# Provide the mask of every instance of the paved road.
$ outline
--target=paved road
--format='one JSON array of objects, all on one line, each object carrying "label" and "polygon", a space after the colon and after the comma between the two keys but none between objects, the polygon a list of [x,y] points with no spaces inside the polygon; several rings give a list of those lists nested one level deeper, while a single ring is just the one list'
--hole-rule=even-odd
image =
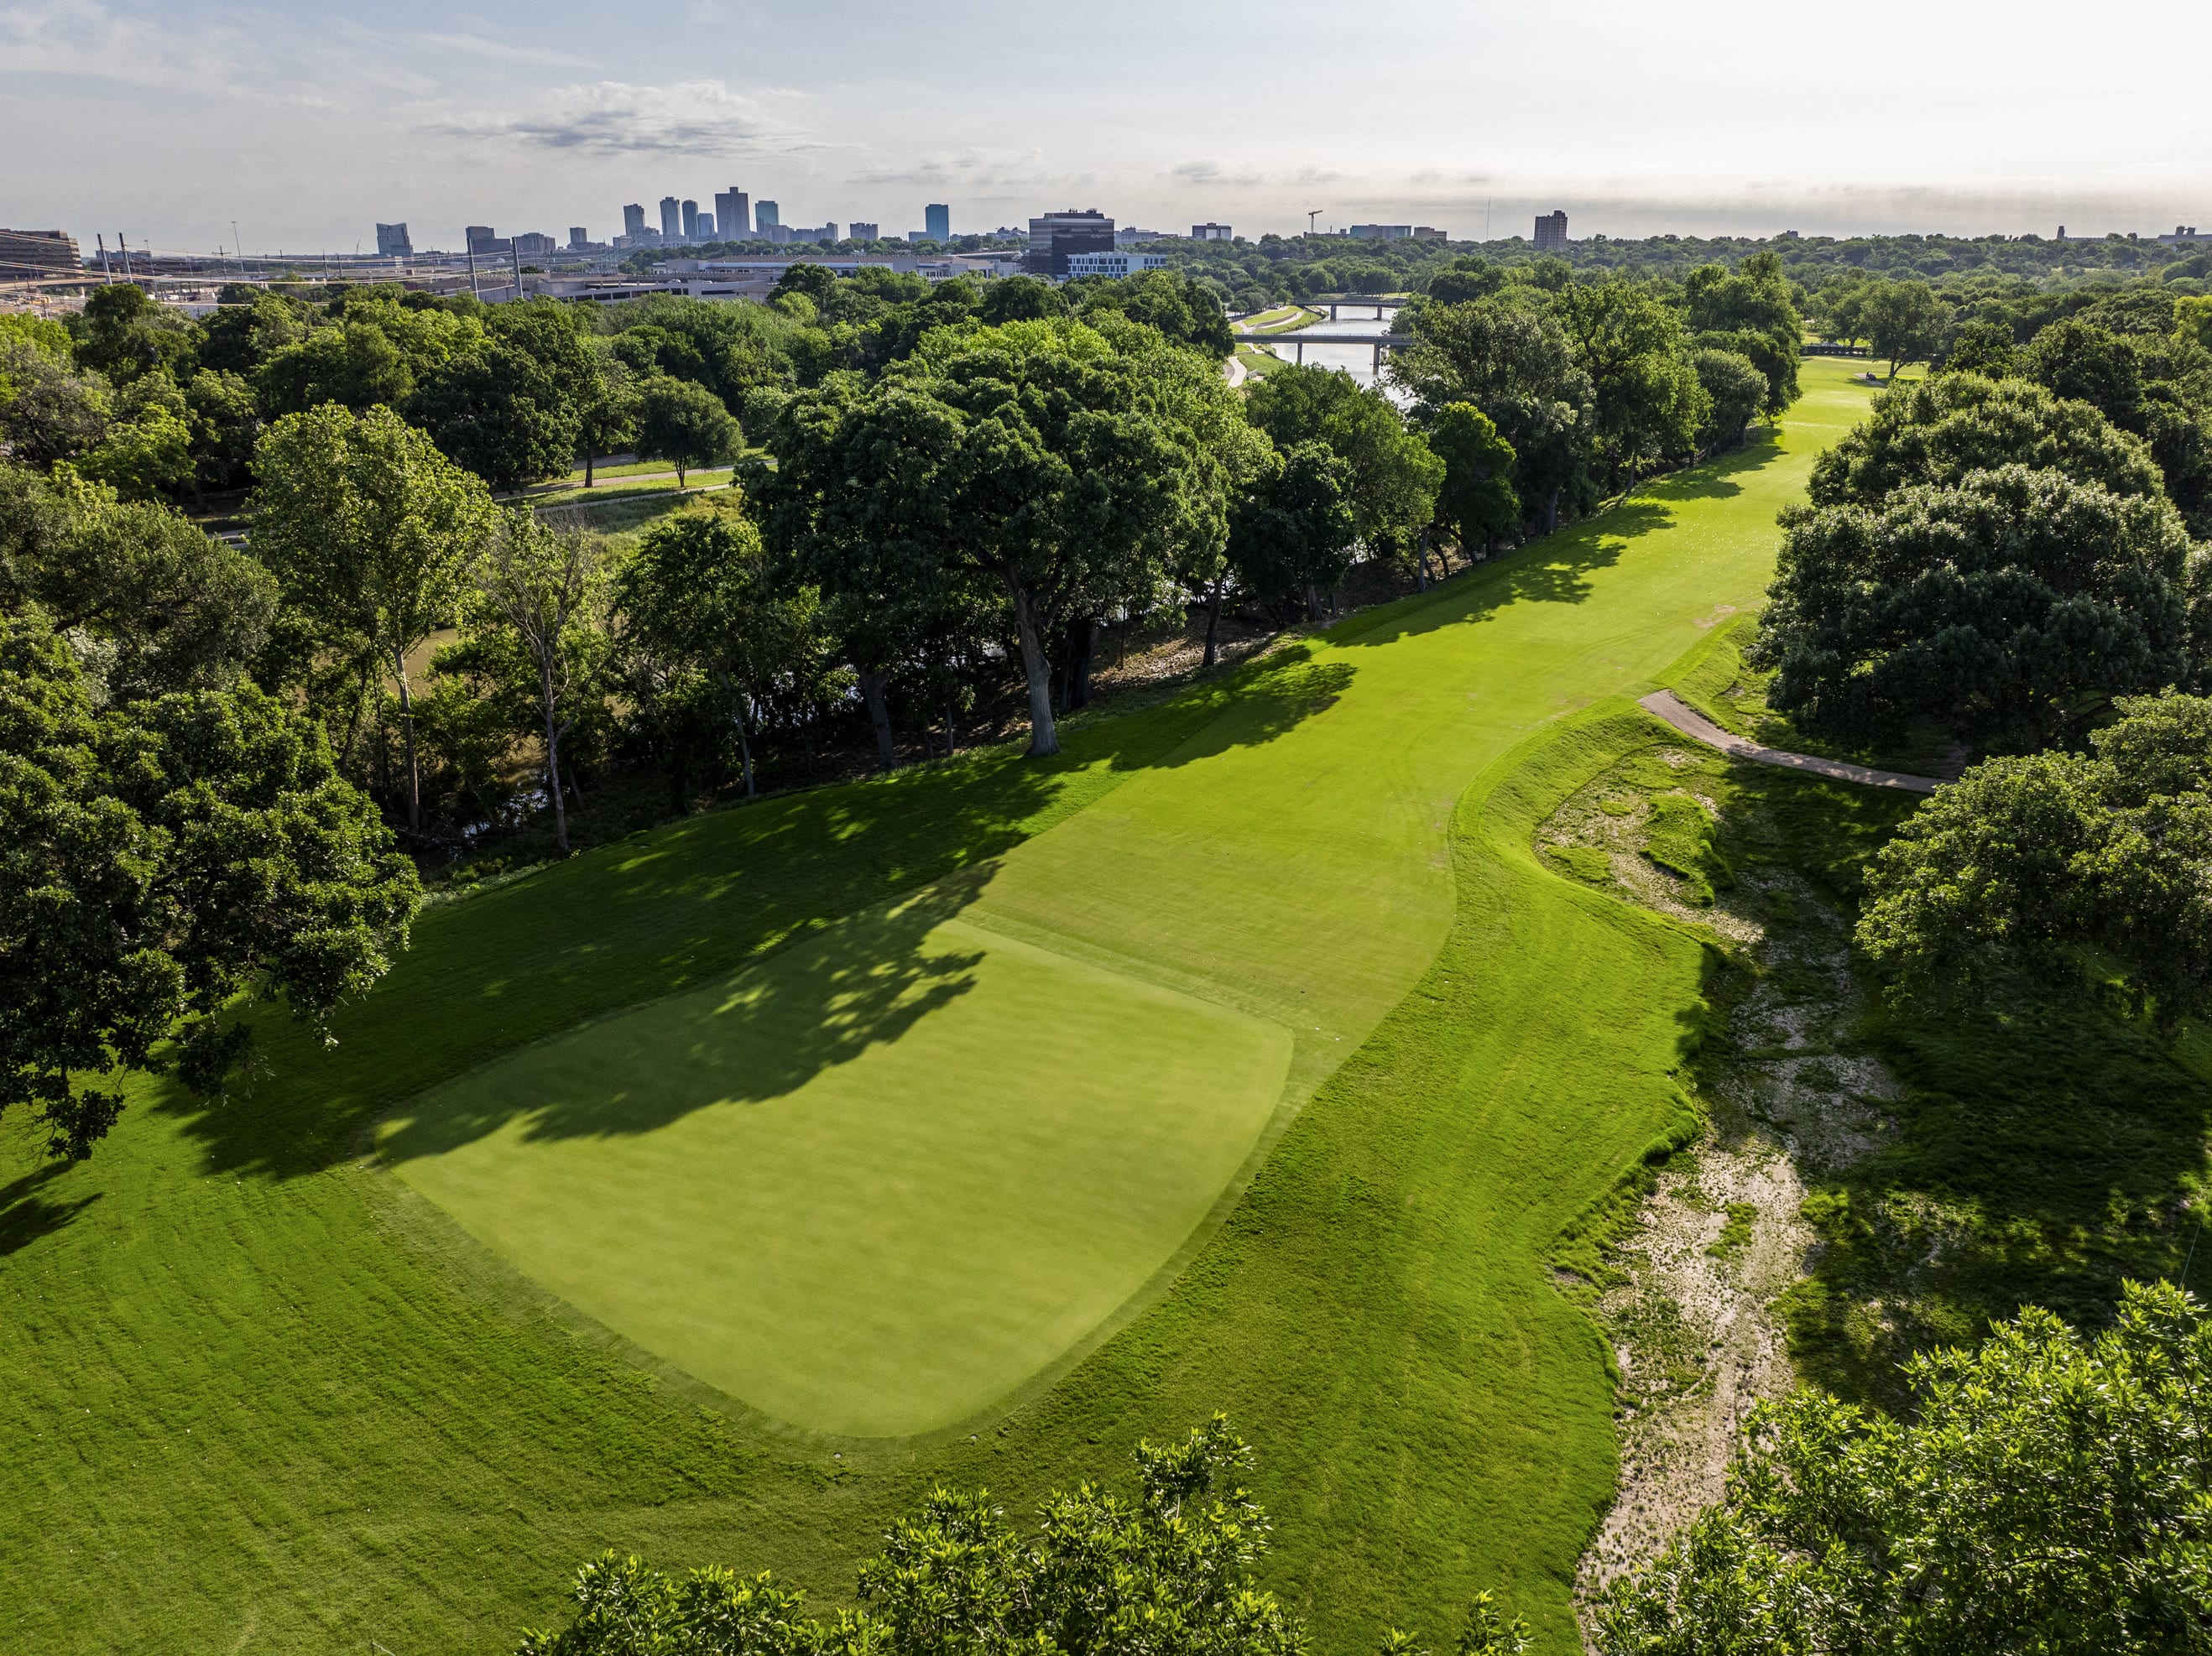
[{"label": "paved road", "polygon": [[1768,748],[1723,730],[1680,701],[1671,691],[1662,690],[1642,698],[1638,704],[1688,737],[1735,758],[1805,771],[1838,780],[1929,794],[1944,784],[1940,779],[1883,770]]}]

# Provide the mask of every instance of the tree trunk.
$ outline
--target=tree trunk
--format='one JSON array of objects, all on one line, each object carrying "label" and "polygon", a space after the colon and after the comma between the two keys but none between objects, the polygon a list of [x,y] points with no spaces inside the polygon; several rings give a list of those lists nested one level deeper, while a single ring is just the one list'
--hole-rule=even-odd
[{"label": "tree trunk", "polygon": [[1316,584],[1309,579],[1304,587],[1308,622],[1317,623],[1322,620],[1320,598]]},{"label": "tree trunk", "polygon": [[680,462],[677,462],[676,468],[678,471],[679,493],[683,491],[686,485],[686,467]]},{"label": "tree trunk", "polygon": [[945,710],[945,724],[948,759],[957,755],[957,727],[953,704],[948,700]]},{"label": "tree trunk", "polygon": [[1549,535],[1557,531],[1558,527],[1560,501],[1560,491],[1555,488],[1549,496],[1547,506],[1545,534]]},{"label": "tree trunk", "polygon": [[1426,526],[1420,532],[1416,551],[1417,591],[1426,591],[1429,587],[1428,556],[1429,553],[1430,531]]},{"label": "tree trunk", "polygon": [[862,668],[857,673],[873,726],[878,750],[882,767],[887,770],[894,767],[896,760],[893,732],[884,694],[886,676],[878,670]]},{"label": "tree trunk", "polygon": [[1066,706],[1070,712],[1089,706],[1091,697],[1091,684],[1098,622],[1095,617],[1082,617],[1070,624]]},{"label": "tree trunk", "polygon": [[1050,666],[1040,641],[1030,595],[1026,586],[1010,574],[1006,578],[1015,612],[1019,649],[1024,670],[1032,731],[1029,757],[1048,756],[1060,752],[1052,708]]},{"label": "tree trunk", "polygon": [[749,719],[744,705],[741,702],[738,706],[737,724],[740,742],[742,770],[745,792],[748,798],[757,798],[753,758],[750,752],[749,737]]},{"label": "tree trunk", "polygon": [[1225,582],[1225,573],[1217,576],[1209,593],[1206,612],[1207,617],[1202,669],[1210,670],[1216,666],[1218,660],[1217,639]]},{"label": "tree trunk", "polygon": [[568,855],[569,846],[558,760],[559,731],[555,722],[554,695],[549,664],[541,662],[541,706],[544,716],[548,789],[556,817],[556,848],[562,857]]},{"label": "tree trunk", "polygon": [[594,455],[592,446],[587,445],[586,453],[586,479],[585,486],[587,490],[594,487]]},{"label": "tree trunk", "polygon": [[408,800],[408,822],[410,833],[420,834],[420,802],[419,770],[414,731],[410,688],[404,664],[404,650],[395,647],[394,662],[402,708],[402,725],[407,769]]}]

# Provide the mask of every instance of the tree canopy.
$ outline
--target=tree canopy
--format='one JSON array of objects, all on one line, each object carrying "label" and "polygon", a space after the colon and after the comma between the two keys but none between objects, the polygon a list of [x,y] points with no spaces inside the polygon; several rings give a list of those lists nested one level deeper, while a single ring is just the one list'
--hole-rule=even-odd
[{"label": "tree canopy", "polygon": [[118,1117],[123,1095],[104,1083],[118,1072],[173,1067],[197,1090],[216,1091],[244,1052],[252,1028],[224,1013],[238,994],[283,1002],[299,1017],[318,1019],[380,975],[404,937],[419,895],[416,876],[365,798],[336,774],[322,734],[254,686],[184,692],[99,710],[69,648],[34,616],[0,620],[0,1107],[27,1103],[48,1129],[53,1154],[82,1159]]},{"label": "tree canopy", "polygon": [[1878,854],[1868,875],[1869,901],[1857,925],[1859,944],[1905,993],[2078,989],[2090,974],[2118,967],[2130,993],[2169,1022],[2212,1004],[2212,894],[2203,873],[2212,864],[2212,701],[2170,693],[2121,701],[2119,719],[2094,734],[2090,755],[2057,751],[1986,761],[1934,797]]},{"label": "tree canopy", "polygon": [[1601,1656],[1708,1656],[1713,1652],[1834,1653],[1836,1656],[1958,1656],[1959,1652],[2081,1653],[2128,1656],[2200,1650],[2212,1643],[2212,1510],[2206,1503],[2202,1400],[2212,1381],[2212,1328],[2198,1303],[2172,1286],[2129,1285],[2115,1325],[2091,1336],[2031,1307],[1972,1350],[1945,1350],[1914,1359],[1906,1372],[1916,1404],[1906,1416],[1885,1416],[1808,1390],[1754,1411],[1723,1501],[1652,1563],[1615,1583],[1597,1607],[1593,1648]]},{"label": "tree canopy", "polygon": [[2121,495],[2057,471],[2011,464],[1968,474],[1959,484],[1907,486],[1871,507],[1852,503],[1787,512],[1780,567],[1754,653],[1778,670],[1768,700],[1816,731],[1850,740],[1896,736],[1915,715],[1939,717],[1973,737],[2018,747],[2054,741],[2102,698],[2165,687],[2191,677],[2205,641],[2191,639],[2191,604],[2209,573],[2170,505],[2161,499]]}]

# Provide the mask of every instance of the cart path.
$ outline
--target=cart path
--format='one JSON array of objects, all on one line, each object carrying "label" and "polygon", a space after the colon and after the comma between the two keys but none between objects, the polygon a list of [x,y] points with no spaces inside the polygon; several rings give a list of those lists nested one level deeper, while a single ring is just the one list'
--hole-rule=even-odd
[{"label": "cart path", "polygon": [[1805,771],[1828,778],[1867,786],[1929,794],[1944,784],[1939,779],[1771,749],[1723,730],[1681,701],[1672,691],[1662,690],[1641,698],[1639,705],[1686,736],[1735,758]]}]

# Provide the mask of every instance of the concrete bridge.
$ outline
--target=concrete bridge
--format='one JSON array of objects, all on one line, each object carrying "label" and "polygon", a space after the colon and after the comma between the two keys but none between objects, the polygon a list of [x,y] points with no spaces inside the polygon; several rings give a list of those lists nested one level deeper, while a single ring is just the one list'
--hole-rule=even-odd
[{"label": "concrete bridge", "polygon": [[1340,310],[1350,312],[1363,312],[1371,306],[1376,321],[1384,319],[1386,312],[1401,309],[1407,301],[1403,296],[1379,296],[1352,295],[1315,299],[1306,302],[1310,309],[1327,309],[1331,322],[1340,320]]},{"label": "concrete bridge", "polygon": [[1334,333],[1316,327],[1279,334],[1237,336],[1237,343],[1269,347],[1290,346],[1295,349],[1294,361],[1303,364],[1303,349],[1305,344],[1368,346],[1372,349],[1374,370],[1379,373],[1382,354],[1387,350],[1402,348],[1414,343],[1413,336]]}]

